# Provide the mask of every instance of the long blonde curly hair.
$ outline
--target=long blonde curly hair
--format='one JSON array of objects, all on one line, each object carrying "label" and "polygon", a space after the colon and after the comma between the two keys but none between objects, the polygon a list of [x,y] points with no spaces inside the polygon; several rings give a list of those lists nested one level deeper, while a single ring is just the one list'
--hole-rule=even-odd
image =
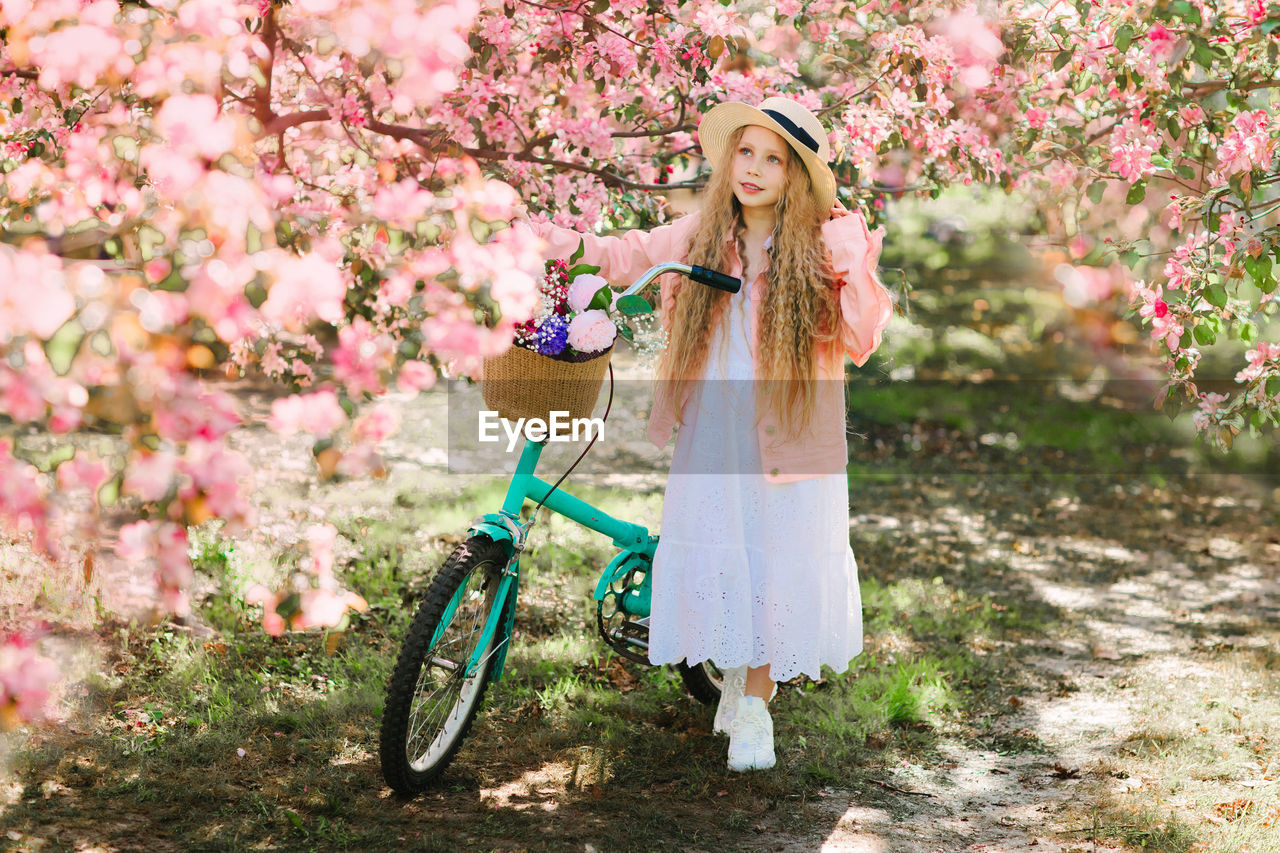
[{"label": "long blonde curly hair", "polygon": [[[815,364],[820,346],[836,340],[839,315],[838,292],[831,286],[835,277],[820,226],[830,211],[819,210],[808,173],[799,156],[787,148],[786,183],[775,208],[776,218],[757,330],[757,422],[772,410],[786,432],[794,436],[809,426],[817,386]],[[723,321],[731,294],[681,278],[675,287],[669,327],[669,341],[658,363],[658,377],[676,404],[703,373],[716,330]],[[691,239],[688,263],[728,272],[733,262],[729,239],[731,235],[746,269],[741,206],[732,190],[731,162],[745,127],[732,134],[723,162],[714,164],[699,220]]]}]

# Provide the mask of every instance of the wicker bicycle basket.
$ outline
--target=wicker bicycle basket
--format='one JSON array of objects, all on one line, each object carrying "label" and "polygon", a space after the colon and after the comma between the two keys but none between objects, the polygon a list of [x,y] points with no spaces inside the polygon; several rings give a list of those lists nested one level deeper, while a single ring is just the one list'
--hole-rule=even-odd
[{"label": "wicker bicycle basket", "polygon": [[598,354],[579,356],[579,361],[560,360],[517,346],[513,346],[500,356],[484,359],[480,383],[482,396],[487,406],[501,417],[516,420],[520,418],[537,418],[550,422],[550,412],[567,412],[570,418],[587,418],[592,416],[611,357],[612,347]]}]

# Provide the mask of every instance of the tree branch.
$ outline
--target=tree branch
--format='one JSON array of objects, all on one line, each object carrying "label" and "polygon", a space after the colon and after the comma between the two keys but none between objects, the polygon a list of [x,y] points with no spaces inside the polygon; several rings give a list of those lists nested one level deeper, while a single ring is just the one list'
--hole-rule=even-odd
[{"label": "tree branch", "polygon": [[578,8],[557,9],[531,0],[520,0],[525,4],[559,15],[566,13],[576,14],[585,20],[589,20],[599,27],[625,40],[636,47],[644,49],[648,46],[642,44],[628,37],[624,34],[603,23],[597,18],[582,11]]},{"label": "tree branch", "polygon": [[327,120],[331,118],[331,114],[328,109],[310,110],[291,113],[283,116],[273,116],[264,124],[264,128],[261,134],[261,138],[278,135],[288,129],[308,123]]},{"label": "tree branch", "polygon": [[686,123],[662,128],[658,128],[651,131],[625,131],[615,132],[610,135],[614,138],[646,138],[667,135],[679,132],[686,132],[698,129],[696,125]]},{"label": "tree branch", "polygon": [[1225,89],[1231,88],[1246,91],[1251,91],[1266,88],[1272,88],[1280,86],[1280,80],[1258,80],[1242,85],[1235,85],[1229,80],[1202,81],[1188,88],[1189,95],[1193,97],[1201,97]]},{"label": "tree branch", "polygon": [[274,7],[263,21],[262,38],[267,49],[267,56],[259,61],[258,66],[265,82],[258,87],[253,96],[253,114],[266,127],[275,117],[271,104],[274,61],[277,38],[277,30]]},{"label": "tree branch", "polygon": [[496,161],[512,160],[527,162],[595,175],[600,178],[605,185],[625,189],[662,191],[683,188],[693,189],[704,187],[704,182],[687,182],[663,184],[643,184],[632,181],[610,171],[572,162],[534,156],[523,152],[507,152],[484,149],[461,148],[463,152],[477,159]]},{"label": "tree branch", "polygon": [[37,80],[39,76],[39,72],[28,69],[0,69],[0,76],[11,76],[31,80]]}]

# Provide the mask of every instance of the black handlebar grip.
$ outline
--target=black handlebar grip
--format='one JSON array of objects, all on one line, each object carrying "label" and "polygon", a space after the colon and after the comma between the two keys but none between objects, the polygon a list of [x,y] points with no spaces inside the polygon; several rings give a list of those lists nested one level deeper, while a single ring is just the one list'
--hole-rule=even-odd
[{"label": "black handlebar grip", "polygon": [[740,279],[714,270],[694,265],[689,277],[701,283],[732,293],[739,293],[742,283]]}]

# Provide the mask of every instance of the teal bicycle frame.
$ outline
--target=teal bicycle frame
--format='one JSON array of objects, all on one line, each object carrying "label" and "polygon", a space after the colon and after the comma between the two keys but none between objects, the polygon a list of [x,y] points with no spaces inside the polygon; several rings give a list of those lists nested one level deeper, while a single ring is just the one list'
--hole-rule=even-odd
[{"label": "teal bicycle frame", "polygon": [[[533,474],[546,443],[526,440],[500,512],[484,514],[474,521],[469,531],[471,535],[482,534],[497,542],[507,542],[510,548],[510,559],[504,571],[479,642],[467,665],[466,676],[470,677],[488,655],[496,654],[491,678],[496,681],[501,678],[514,620],[519,584],[519,559],[532,521],[521,523],[520,513],[526,499],[542,503],[545,507],[610,538],[614,546],[621,549],[602,574],[593,597],[601,601],[612,583],[623,578],[637,566],[644,567],[651,562],[658,540],[646,527],[614,518],[596,507],[552,485]],[[640,587],[626,590],[622,603],[628,613],[643,617],[649,614],[649,586],[647,573]],[[499,646],[488,652],[496,637]],[[449,616],[456,607],[457,602],[451,602]],[[446,617],[440,624],[447,625],[450,619]]]},{"label": "teal bicycle frame", "polygon": [[[468,661],[465,676],[470,678],[488,657],[496,656],[490,678],[500,680],[512,633],[519,587],[519,558],[534,519],[521,523],[521,511],[525,500],[531,500],[609,538],[620,550],[602,573],[592,596],[599,603],[611,594],[617,595],[617,609],[628,617],[648,618],[650,611],[651,578],[648,570],[659,539],[643,526],[617,519],[533,474],[546,443],[526,440],[500,512],[485,514],[474,521],[469,530],[471,535],[482,534],[497,542],[505,542],[511,550],[477,648]],[[741,281],[704,268],[668,261],[651,268],[621,294],[618,299],[638,293],[659,276],[673,271],[736,293]],[[459,600],[450,602],[430,647],[434,646],[441,632],[451,621]],[[628,638],[632,648],[647,648],[647,643]],[[610,590],[619,581],[625,585],[621,592]],[[633,582],[637,573],[641,574],[640,582]]]}]

